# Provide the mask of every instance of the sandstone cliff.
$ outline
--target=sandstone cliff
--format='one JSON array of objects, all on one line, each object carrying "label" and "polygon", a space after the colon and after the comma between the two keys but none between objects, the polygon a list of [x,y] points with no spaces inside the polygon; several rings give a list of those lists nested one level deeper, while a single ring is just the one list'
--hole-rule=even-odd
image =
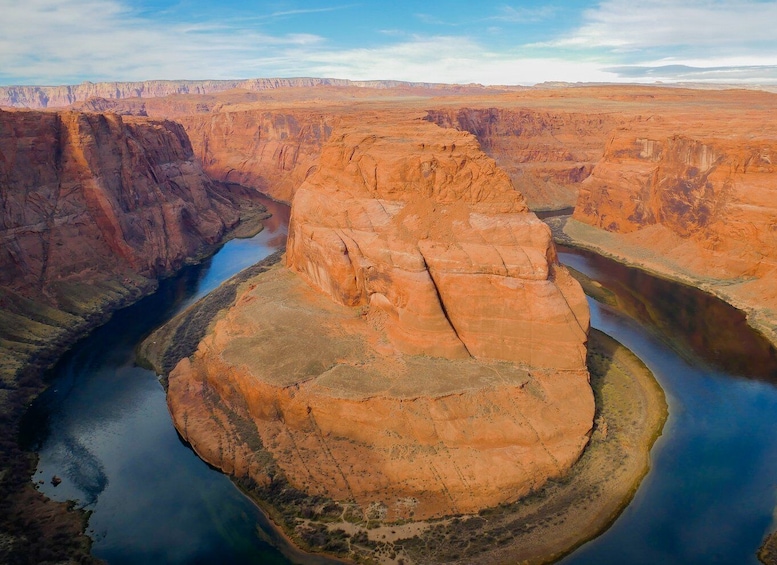
[{"label": "sandstone cliff", "polygon": [[616,125],[616,119],[604,112],[582,113],[526,108],[521,109],[499,108],[464,108],[457,110],[430,110],[426,119],[444,127],[452,127],[475,134],[483,149],[510,177],[517,190],[521,192],[533,210],[557,209],[576,206],[579,184],[588,177],[595,163],[601,159],[607,135]]},{"label": "sandstone cliff", "polygon": [[288,246],[288,266],[347,307],[363,305],[380,312],[393,345],[405,353],[438,355],[448,357],[488,357],[549,368],[585,369],[585,339],[589,323],[586,301],[579,287],[558,264],[548,227],[532,215],[504,172],[482,152],[472,134],[411,122],[400,124],[370,123],[364,126],[351,125],[345,133],[332,137],[321,155],[319,169],[298,190],[294,199]]},{"label": "sandstone cliff", "polygon": [[118,116],[72,112],[0,111],[0,439],[0,533],[3,539],[0,562],[97,561],[89,555],[91,540],[83,534],[89,514],[67,511],[68,505],[53,502],[37,492],[29,478],[35,469],[35,458],[17,446],[18,422],[35,396],[44,388],[42,369],[52,362],[81,335],[105,320],[113,309],[132,302],[155,287],[156,277],[167,274],[215,243],[240,219],[241,210],[262,211],[254,202],[254,192],[212,183],[200,169],[182,126],[166,121],[123,119]]},{"label": "sandstone cliff", "polygon": [[506,175],[480,149],[474,136],[413,119],[374,120],[363,115],[337,129],[324,147],[318,168],[295,193],[286,263],[302,278],[280,267],[245,282],[234,306],[218,320],[192,357],[181,361],[169,376],[168,404],[178,429],[204,459],[237,476],[247,476],[269,489],[282,477],[298,490],[350,503],[358,514],[381,520],[416,519],[470,512],[517,498],[566,471],[578,459],[591,431],[594,407],[585,362],[589,310],[581,289],[558,263],[548,229],[529,211]]},{"label": "sandstone cliff", "polygon": [[322,147],[330,134],[335,117],[312,110],[304,109],[296,111],[271,111],[256,109],[229,110],[225,109],[217,112],[177,118],[185,126],[196,156],[206,173],[215,179],[238,183],[255,188],[277,199],[290,202],[294,191],[315,168]]},{"label": "sandstone cliff", "polygon": [[224,186],[218,186],[207,178],[194,158],[186,133],[180,125],[171,122],[121,118],[117,116],[71,112],[0,111],[0,299],[3,305],[3,338],[9,340],[23,359],[40,345],[70,332],[93,317],[148,290],[158,276],[168,274],[209,245],[215,244],[240,218],[236,197]]},{"label": "sandstone cliff", "polygon": [[772,328],[777,327],[777,176],[777,168],[772,162],[777,152],[772,129],[760,122],[740,119],[737,128],[730,130],[731,117],[710,115],[705,126],[697,124],[681,133],[672,124],[634,129],[619,130],[608,144],[604,156],[581,187],[579,204],[573,217],[578,221],[611,232],[612,236],[578,233],[582,238],[605,243],[608,250],[664,273],[681,277],[716,293],[737,306],[771,321]]}]

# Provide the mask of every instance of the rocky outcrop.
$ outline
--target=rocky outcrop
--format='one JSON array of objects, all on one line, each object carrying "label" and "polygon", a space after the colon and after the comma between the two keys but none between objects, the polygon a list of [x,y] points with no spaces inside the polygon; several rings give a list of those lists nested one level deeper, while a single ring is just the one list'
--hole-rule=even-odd
[{"label": "rocky outcrop", "polygon": [[[67,106],[94,97],[107,99],[148,98],[162,97],[180,94],[209,94],[237,89],[252,91],[260,91],[284,88],[307,88],[331,86],[381,89],[392,88],[417,88],[439,90],[455,90],[456,86],[433,83],[374,80],[370,81],[354,81],[343,79],[300,77],[298,78],[261,78],[238,80],[173,81],[159,80],[136,82],[84,82],[78,85],[44,86],[10,86],[0,87],[0,106],[36,109]],[[476,84],[469,88],[477,88]]]},{"label": "rocky outcrop", "polygon": [[[3,304],[3,336],[24,359],[39,341],[44,343],[87,323],[85,319],[96,316],[149,290],[156,278],[172,272],[208,246],[216,243],[241,219],[236,197],[228,187],[214,184],[196,162],[183,127],[172,122],[122,118],[117,116],[71,112],[0,111],[0,298]],[[238,196],[250,204],[250,192]]]},{"label": "rocky outcrop", "polygon": [[211,182],[196,161],[183,127],[164,120],[124,119],[117,116],[74,112],[0,111],[0,438],[0,562],[97,562],[89,554],[91,541],[84,533],[89,513],[68,511],[73,505],[53,502],[36,491],[29,477],[35,470],[35,458],[17,445],[18,423],[34,398],[45,388],[41,372],[78,338],[107,319],[112,311],[137,299],[155,288],[157,277],[168,274],[224,237],[226,230],[239,222],[241,210],[261,211],[252,191]]},{"label": "rocky outcrop", "polygon": [[601,159],[607,134],[616,126],[616,118],[606,113],[573,113],[553,110],[496,108],[463,108],[458,110],[436,110],[428,112],[427,119],[443,127],[452,127],[475,134],[484,151],[510,176],[515,188],[522,193],[533,210],[545,210],[575,207],[580,183],[588,177],[594,165]]},{"label": "rocky outcrop", "polygon": [[20,290],[48,290],[58,282],[96,268],[103,272],[127,269],[144,275],[157,276],[177,268],[203,246],[215,243],[239,218],[238,210],[200,170],[182,126],[171,122],[124,120],[118,116],[74,113],[1,112],[4,135],[0,139],[2,187],[2,235],[4,252],[0,258],[0,284]]},{"label": "rocky outcrop", "polygon": [[380,520],[419,519],[469,512],[516,499],[569,469],[588,441],[595,409],[584,360],[589,315],[583,291],[558,263],[548,229],[530,212],[506,175],[480,149],[473,135],[406,118],[402,120],[349,122],[333,133],[322,152],[318,168],[295,193],[286,264],[301,277],[279,267],[246,282],[233,307],[218,319],[193,356],[180,362],[169,376],[168,402],[178,430],[208,462],[238,476],[247,476],[270,489],[281,476],[298,490],[350,503],[362,513]]},{"label": "rocky outcrop", "polygon": [[581,191],[580,202],[574,217],[578,220],[612,232],[630,233],[656,226],[685,241],[704,256],[691,261],[698,269],[718,278],[730,278],[762,275],[774,269],[777,261],[777,203],[774,190],[777,168],[771,161],[777,154],[777,145],[769,140],[748,139],[687,134],[666,134],[662,132],[647,132],[643,135],[622,131],[608,145],[606,153]]},{"label": "rocky outcrop", "polygon": [[349,306],[368,306],[381,315],[392,344],[404,353],[452,357],[486,357],[550,368],[583,369],[585,365],[585,341],[589,323],[586,301],[579,287],[558,264],[548,227],[528,211],[520,193],[514,190],[508,177],[481,151],[473,135],[423,124],[408,123],[349,128],[346,133],[334,136],[323,150],[318,171],[299,188],[294,199],[288,246],[288,266],[340,303]]}]

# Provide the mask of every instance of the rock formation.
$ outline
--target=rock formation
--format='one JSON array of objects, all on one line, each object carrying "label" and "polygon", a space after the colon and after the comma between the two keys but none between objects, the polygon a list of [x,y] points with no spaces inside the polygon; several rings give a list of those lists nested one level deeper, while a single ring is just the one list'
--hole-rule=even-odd
[{"label": "rock formation", "polygon": [[168,402],[177,427],[203,458],[225,470],[270,486],[280,473],[297,489],[356,504],[364,514],[392,520],[471,512],[517,498],[566,471],[577,460],[589,437],[594,407],[584,358],[589,313],[583,292],[558,263],[548,229],[529,211],[507,176],[481,150],[472,135],[401,116],[385,121],[363,116],[336,129],[323,149],[318,167],[295,193],[286,263],[301,278],[280,267],[246,282],[234,305],[213,327],[193,356],[180,362],[169,376]]},{"label": "rock formation", "polygon": [[480,150],[472,135],[414,123],[400,126],[371,123],[332,138],[321,155],[320,170],[298,189],[294,200],[288,247],[288,266],[345,306],[368,306],[382,314],[391,343],[404,353],[460,358],[470,356],[503,359],[532,366],[584,370],[588,312],[581,289],[557,263],[549,229],[530,212],[504,172]]},{"label": "rock formation", "polygon": [[36,491],[30,479],[37,460],[17,446],[18,424],[36,394],[45,388],[41,372],[78,338],[108,318],[110,312],[137,299],[155,288],[157,277],[168,274],[222,239],[227,229],[239,222],[242,212],[262,212],[253,192],[212,182],[204,173],[195,159],[184,129],[174,122],[75,112],[0,111],[0,383],[0,536],[3,540],[0,562],[44,562],[58,559],[84,563],[97,562],[89,555],[91,541],[84,533],[88,514],[68,511],[71,505],[53,502]]},{"label": "rock formation", "polygon": [[645,138],[632,131],[621,131],[609,143],[603,159],[597,166],[589,182],[584,183],[576,218],[612,232],[629,233],[655,225],[661,225],[679,237],[690,238],[711,251],[722,250],[732,262],[756,263],[756,257],[777,257],[777,236],[771,226],[777,216],[777,202],[774,198],[774,180],[777,176],[777,167],[771,163],[777,149],[777,145],[767,140],[750,142],[739,139],[722,139],[715,136],[647,131]]},{"label": "rock formation", "polygon": [[215,179],[237,183],[253,187],[278,199],[288,202],[292,200],[293,192],[315,168],[323,144],[330,135],[334,117],[325,115],[320,112],[305,109],[296,111],[264,111],[253,109],[232,110],[224,109],[218,112],[182,117],[178,119],[186,129],[195,153],[205,172]]},{"label": "rock formation", "polygon": [[777,327],[777,187],[777,167],[771,163],[777,154],[777,145],[769,128],[754,120],[741,119],[735,133],[728,131],[731,121],[725,116],[710,116],[707,124],[686,128],[681,134],[675,124],[618,131],[608,144],[604,157],[581,186],[580,201],[573,217],[579,221],[613,233],[614,239],[608,250],[644,262],[656,270],[684,278],[715,292],[746,311],[764,310],[773,327]]},{"label": "rock formation", "polygon": [[593,167],[602,157],[607,133],[615,127],[616,119],[604,112],[584,113],[528,108],[513,109],[492,107],[484,109],[464,108],[457,110],[435,110],[428,113],[427,119],[443,127],[453,127],[474,134],[487,154],[495,159],[500,168],[507,172],[516,188],[522,193],[533,210],[574,207],[577,201],[579,184],[588,177]]},{"label": "rock formation", "polygon": [[[239,209],[228,188],[215,184],[203,174],[182,127],[172,122],[122,118],[118,116],[72,112],[0,111],[0,290],[3,306],[3,336],[28,351],[32,335],[46,342],[48,327],[55,335],[84,323],[84,317],[94,316],[149,289],[157,277],[172,272],[209,245],[217,243],[240,218]],[[251,193],[238,195],[250,202]]]}]

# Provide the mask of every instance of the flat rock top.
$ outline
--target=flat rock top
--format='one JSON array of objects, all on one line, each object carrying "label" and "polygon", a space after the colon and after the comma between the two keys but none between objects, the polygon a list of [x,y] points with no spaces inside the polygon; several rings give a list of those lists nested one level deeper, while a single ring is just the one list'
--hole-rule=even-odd
[{"label": "flat rock top", "polygon": [[527,369],[505,362],[470,359],[456,360],[398,354],[388,343],[377,320],[367,321],[360,309],[336,305],[325,295],[312,289],[299,277],[279,265],[251,280],[233,308],[219,321],[213,338],[226,364],[242,365],[256,378],[276,386],[289,387],[301,384],[318,388],[321,394],[338,398],[361,399],[378,396],[398,398],[439,397],[472,390],[504,386],[521,386],[541,397],[541,387]]}]

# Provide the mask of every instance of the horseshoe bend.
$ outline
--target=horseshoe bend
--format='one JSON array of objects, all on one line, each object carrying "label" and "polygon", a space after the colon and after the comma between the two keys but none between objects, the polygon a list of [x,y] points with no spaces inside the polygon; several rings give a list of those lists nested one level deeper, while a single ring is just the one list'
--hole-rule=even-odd
[{"label": "horseshoe bend", "polygon": [[228,313],[218,321],[192,358],[180,362],[169,377],[169,405],[180,431],[205,458],[220,465],[244,466],[255,481],[270,481],[266,468],[249,454],[224,451],[223,434],[210,434],[201,399],[213,392],[255,424],[264,446],[294,487],[340,500],[352,500],[364,509],[377,504],[387,519],[427,518],[469,512],[515,499],[566,471],[580,456],[592,427],[594,406],[585,363],[588,311],[582,289],[557,262],[549,230],[527,208],[505,174],[481,152],[473,136],[423,122],[344,126],[323,149],[320,168],[296,191],[286,263],[251,281]]}]

